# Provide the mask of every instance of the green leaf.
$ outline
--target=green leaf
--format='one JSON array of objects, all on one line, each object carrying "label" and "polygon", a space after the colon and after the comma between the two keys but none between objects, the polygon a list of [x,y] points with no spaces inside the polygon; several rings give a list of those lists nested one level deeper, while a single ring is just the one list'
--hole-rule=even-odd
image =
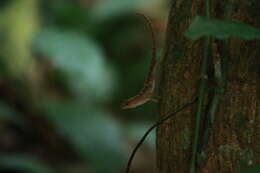
[{"label": "green leaf", "polygon": [[187,37],[193,40],[200,38],[198,37],[207,36],[211,36],[215,37],[219,39],[226,39],[230,37],[235,37],[245,39],[247,40],[258,39],[260,38],[260,29],[254,27],[243,23],[238,21],[229,20],[209,19],[205,17],[200,16],[196,16],[195,18],[188,29],[185,33],[186,37]]},{"label": "green leaf", "polygon": [[256,165],[245,168],[243,168],[239,171],[236,173],[259,173],[260,171],[260,164],[256,164]]},{"label": "green leaf", "polygon": [[53,173],[54,171],[40,160],[31,155],[19,154],[1,153],[0,154],[0,170],[3,169],[13,170],[18,171],[22,171],[32,173]]},{"label": "green leaf", "polygon": [[122,156],[122,143],[120,137],[121,136],[120,131],[121,131],[117,123],[112,119],[110,114],[84,106],[73,102],[66,102],[60,103],[52,101],[47,101],[43,106],[48,118],[56,128],[59,133],[63,136],[67,138],[77,151],[95,171],[93,172],[100,173],[118,173],[122,171],[123,162],[124,160]]},{"label": "green leaf", "polygon": [[87,98],[92,101],[94,99],[103,100],[108,98],[112,93],[113,86],[114,82],[114,74],[111,67],[105,62],[105,58],[102,50],[93,40],[86,36],[78,32],[63,31],[52,28],[41,31],[35,42],[36,48],[48,58],[60,69],[65,72],[69,80],[68,83],[69,86],[76,95],[81,98]]}]

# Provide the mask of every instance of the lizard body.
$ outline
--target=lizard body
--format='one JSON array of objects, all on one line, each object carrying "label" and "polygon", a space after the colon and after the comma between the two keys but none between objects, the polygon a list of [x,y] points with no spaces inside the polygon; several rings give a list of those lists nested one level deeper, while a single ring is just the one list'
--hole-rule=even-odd
[{"label": "lizard body", "polygon": [[149,71],[146,79],[144,83],[144,85],[140,92],[136,95],[122,102],[121,106],[124,109],[130,108],[134,108],[143,104],[150,100],[151,100],[151,98],[154,94],[155,84],[156,72],[157,66],[159,61],[153,60],[151,62]]},{"label": "lizard body", "polygon": [[[121,108],[123,109],[134,108],[143,104],[151,100],[154,95],[155,84],[156,80],[156,75],[157,67],[160,63],[163,60],[161,59],[167,55],[165,54],[162,58],[161,56],[157,61],[156,56],[156,47],[152,25],[150,21],[147,17],[142,14],[138,14],[145,18],[146,22],[147,21],[149,28],[150,29],[153,42],[153,47],[152,58],[150,64],[149,70],[143,87],[139,93],[137,95],[130,98],[126,100],[121,104]],[[166,54],[169,51],[167,49]]]}]

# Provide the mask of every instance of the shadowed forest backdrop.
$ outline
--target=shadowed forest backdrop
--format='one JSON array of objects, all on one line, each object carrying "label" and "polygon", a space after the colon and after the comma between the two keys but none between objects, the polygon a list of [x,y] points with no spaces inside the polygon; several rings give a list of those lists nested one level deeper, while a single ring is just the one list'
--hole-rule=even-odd
[{"label": "shadowed forest backdrop", "polygon": [[[194,173],[196,166],[203,172],[231,172],[259,163],[259,106],[259,62],[257,58],[259,53],[259,42],[255,40],[260,38],[258,9],[260,4],[257,0],[247,1],[236,0],[216,1],[209,5],[210,0],[175,0],[169,1],[153,0],[7,0],[1,0],[0,5],[0,172],[14,172],[51,173],[60,172],[119,173],[123,172],[131,151],[146,129],[158,118],[158,103],[149,102],[135,109],[120,110],[121,101],[136,94],[142,86],[151,56],[152,42],[144,20],[134,13],[142,13],[152,19],[159,51],[162,52],[164,46],[170,49],[169,55],[164,59],[160,87],[160,110],[163,115],[192,100],[193,96],[198,94],[197,111],[194,107],[183,112],[172,121],[168,121],[157,130],[157,169],[160,173],[177,171]],[[155,156],[155,136],[153,132],[138,152],[131,168],[132,173],[151,173],[156,171]],[[205,121],[214,122],[204,126],[199,126],[197,118],[200,113]],[[198,154],[194,148],[194,136],[200,137]],[[165,42],[164,36],[168,14],[170,18]],[[195,131],[203,127],[203,136]],[[259,167],[253,168],[255,172],[259,171]],[[205,17],[194,17],[199,14]],[[171,5],[171,12],[167,13]]]},{"label": "shadowed forest backdrop", "polygon": [[[166,1],[152,0],[90,0],[2,0],[0,4],[0,126],[0,172],[29,172],[42,173],[65,172],[122,173],[130,152],[149,124],[156,119],[156,103],[149,103],[139,108],[123,112],[120,108],[121,101],[136,94],[140,88],[146,74],[151,56],[151,39],[144,20],[134,13],[143,13],[150,18],[154,26],[159,47],[162,43],[168,7]],[[144,145],[137,158],[133,171],[137,173],[152,172],[155,166],[154,151],[155,147],[153,134]]]}]

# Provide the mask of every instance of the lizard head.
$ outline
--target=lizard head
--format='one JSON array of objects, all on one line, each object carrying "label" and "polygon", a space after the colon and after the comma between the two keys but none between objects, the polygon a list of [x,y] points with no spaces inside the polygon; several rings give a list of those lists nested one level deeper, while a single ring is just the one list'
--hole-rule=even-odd
[{"label": "lizard head", "polygon": [[123,109],[135,108],[136,107],[143,104],[151,99],[149,97],[145,97],[141,95],[137,95],[137,96],[132,97],[122,102],[121,107]]},{"label": "lizard head", "polygon": [[130,98],[131,99],[124,100],[121,105],[122,110],[123,109],[127,109],[136,107],[133,101],[135,100],[133,100]]}]

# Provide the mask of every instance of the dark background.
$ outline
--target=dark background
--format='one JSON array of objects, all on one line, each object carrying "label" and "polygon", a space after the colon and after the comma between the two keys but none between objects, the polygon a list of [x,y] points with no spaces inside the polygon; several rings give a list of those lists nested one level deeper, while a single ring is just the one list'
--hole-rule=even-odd
[{"label": "dark background", "polygon": [[[147,128],[156,120],[157,112],[157,103],[148,103],[135,109],[121,110],[120,105],[121,101],[138,93],[141,88],[148,69],[152,44],[149,31],[144,20],[134,13],[142,13],[151,18],[159,51],[163,46],[169,4],[165,1],[157,0],[20,0],[2,0],[0,4],[0,172],[31,172],[42,173],[61,172],[70,173],[74,172],[103,173],[122,173],[130,153]],[[135,173],[153,172],[155,168],[155,136],[153,132],[138,153],[132,168]]]}]

